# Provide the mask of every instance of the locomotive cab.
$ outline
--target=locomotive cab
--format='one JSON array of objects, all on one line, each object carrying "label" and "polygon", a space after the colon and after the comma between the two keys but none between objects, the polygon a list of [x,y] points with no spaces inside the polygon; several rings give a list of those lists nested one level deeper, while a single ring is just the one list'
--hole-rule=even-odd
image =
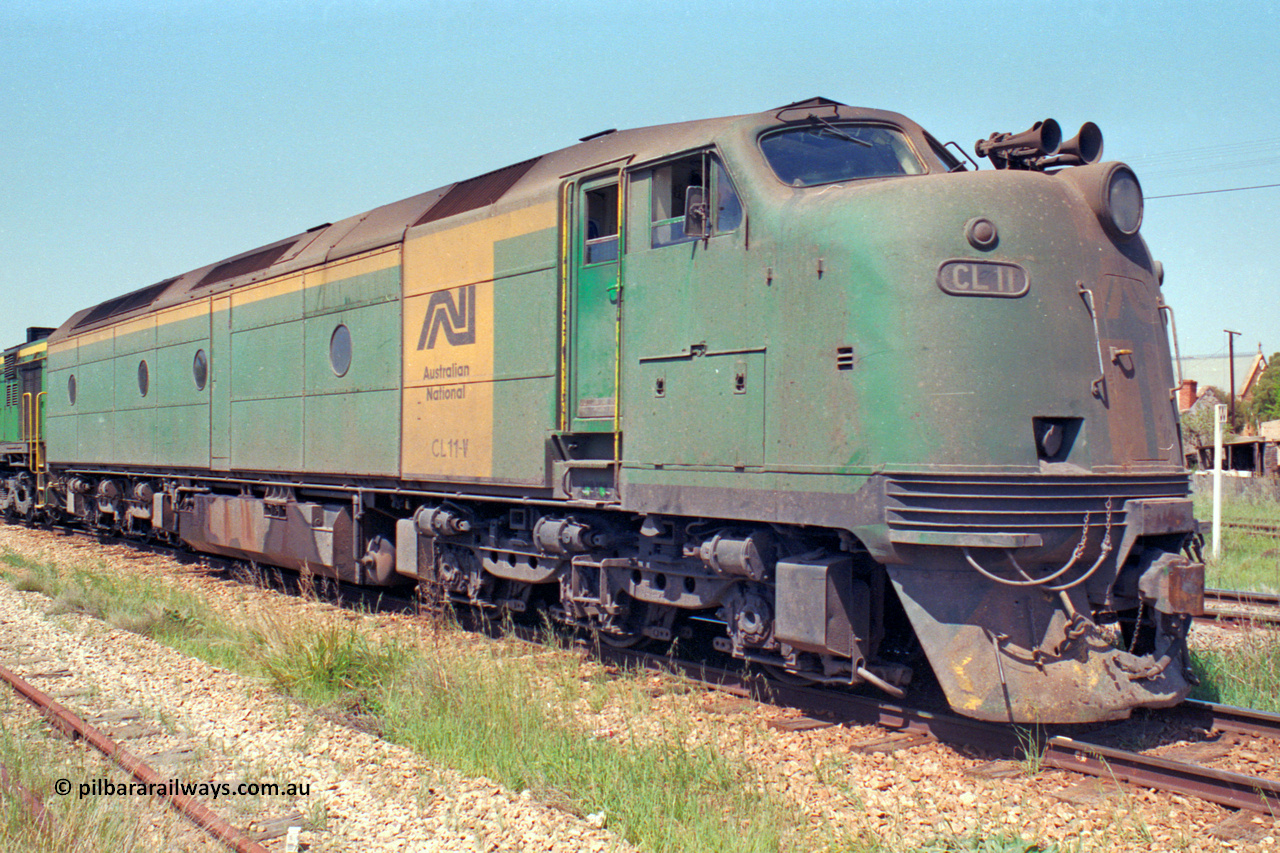
[{"label": "locomotive cab", "polygon": [[[960,712],[983,719],[1084,721],[1126,716],[1133,707],[1175,705],[1191,688],[1186,632],[1202,601],[1203,570],[1182,461],[1158,269],[1139,236],[1142,191],[1128,166],[1100,162],[1101,135],[1091,123],[1064,145],[1052,120],[1021,134],[996,134],[977,148],[997,164],[997,171],[967,171],[923,130],[901,117],[813,101],[778,113],[779,125],[759,130],[740,163],[758,174],[747,186],[752,255],[767,257],[767,305],[754,338],[768,359],[763,471],[837,475],[847,514],[837,525],[851,534],[843,546],[882,565],[949,701]],[[798,674],[822,675],[793,656],[785,666]],[[777,591],[780,613],[787,590],[780,560]],[[834,500],[811,510],[811,518],[829,513]]]}]

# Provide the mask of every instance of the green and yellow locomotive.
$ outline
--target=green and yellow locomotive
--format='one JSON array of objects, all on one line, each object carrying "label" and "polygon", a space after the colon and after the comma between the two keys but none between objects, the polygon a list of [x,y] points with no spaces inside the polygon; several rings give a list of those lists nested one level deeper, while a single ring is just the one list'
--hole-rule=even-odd
[{"label": "green and yellow locomotive", "polygon": [[[1185,636],[1204,587],[1174,407],[1159,269],[1139,236],[1142,191],[1127,166],[1097,163],[1102,140],[1092,124],[1064,145],[1053,122],[978,143],[998,169],[972,170],[905,116],[814,99],[764,113],[595,135],[573,146],[314,229],[79,311],[49,337],[43,437],[35,511],[218,553],[376,585],[412,578],[426,596],[499,611],[540,612],[618,644],[667,641],[694,630],[716,630],[719,650],[816,683],[872,685],[900,696],[918,665],[930,666],[955,710],[981,719],[1063,722],[1110,719],[1182,700],[1190,688]],[[9,455],[9,494],[23,476]]]},{"label": "green and yellow locomotive", "polygon": [[31,326],[27,331],[26,342],[0,352],[0,515],[30,519],[36,516],[37,507],[45,504],[48,496],[44,492],[48,485],[44,457],[44,445],[41,437],[45,398],[44,373],[47,345],[44,340],[54,329]]}]

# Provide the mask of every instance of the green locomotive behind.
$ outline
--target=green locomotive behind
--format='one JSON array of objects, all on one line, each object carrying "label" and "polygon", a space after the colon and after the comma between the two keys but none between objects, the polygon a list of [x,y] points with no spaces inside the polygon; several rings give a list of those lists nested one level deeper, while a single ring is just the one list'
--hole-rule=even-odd
[{"label": "green locomotive behind", "polygon": [[[541,613],[617,644],[660,642],[711,630],[718,650],[812,682],[871,685],[900,696],[918,667],[931,667],[953,708],[976,718],[1022,722],[1099,721],[1181,701],[1191,688],[1185,635],[1202,599],[1203,575],[1179,439],[1159,271],[1140,236],[1141,190],[1127,166],[1097,162],[1102,140],[1092,124],[1064,145],[1053,122],[978,143],[998,169],[971,170],[910,119],[817,98],[758,114],[593,135],[579,144],[302,233],[77,312],[49,338],[43,429],[46,463],[34,511],[211,552],[374,585],[414,580],[425,597],[511,613]],[[24,476],[10,458],[9,493]]]},{"label": "green locomotive behind", "polygon": [[44,375],[47,347],[45,339],[54,329],[30,326],[27,331],[26,342],[3,351],[0,355],[0,515],[33,519],[37,506],[45,504],[49,496],[41,493],[47,486],[42,429],[45,396]]}]

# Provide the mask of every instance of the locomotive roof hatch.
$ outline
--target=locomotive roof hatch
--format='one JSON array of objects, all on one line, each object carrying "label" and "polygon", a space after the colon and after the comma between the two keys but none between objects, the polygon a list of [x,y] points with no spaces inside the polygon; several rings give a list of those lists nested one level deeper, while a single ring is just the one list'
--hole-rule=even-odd
[{"label": "locomotive roof hatch", "polygon": [[815,114],[815,110],[824,107],[835,108],[828,111],[834,113],[841,107],[849,106],[840,102],[820,96],[807,99],[781,106],[775,109],[775,117],[782,121],[790,121],[803,120]]}]

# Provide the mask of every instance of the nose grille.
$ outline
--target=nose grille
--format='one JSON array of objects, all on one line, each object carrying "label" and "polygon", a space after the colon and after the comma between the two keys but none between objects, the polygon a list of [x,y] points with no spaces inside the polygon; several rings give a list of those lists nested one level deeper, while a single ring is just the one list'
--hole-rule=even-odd
[{"label": "nose grille", "polygon": [[1054,531],[1079,530],[1086,512],[1090,514],[1093,523],[1102,525],[1110,498],[1113,525],[1122,524],[1124,502],[1136,498],[1186,498],[1188,486],[1186,477],[1026,477],[946,477],[926,475],[897,475],[890,479],[886,487],[887,521],[891,529],[905,531],[971,533],[1035,532],[1049,534]]}]

